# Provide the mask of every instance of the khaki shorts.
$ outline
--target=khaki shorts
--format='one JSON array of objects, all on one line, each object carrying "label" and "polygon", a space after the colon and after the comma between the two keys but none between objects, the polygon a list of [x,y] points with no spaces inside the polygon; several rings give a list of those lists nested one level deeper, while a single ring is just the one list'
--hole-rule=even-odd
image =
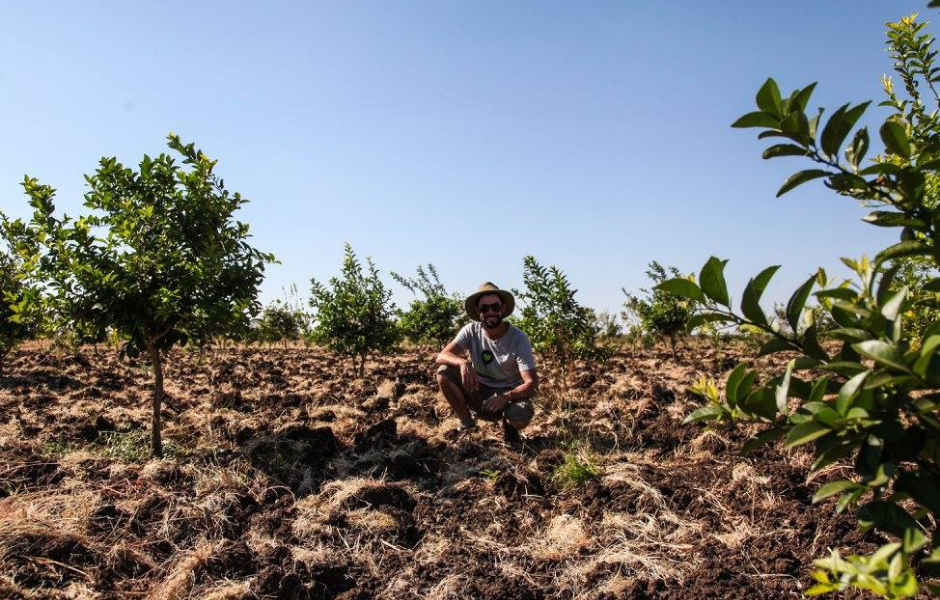
[{"label": "khaki shorts", "polygon": [[445,376],[462,390],[467,400],[468,408],[480,419],[490,421],[498,421],[505,418],[519,428],[529,423],[535,414],[532,398],[528,398],[510,402],[499,412],[484,411],[482,404],[485,400],[497,394],[509,391],[509,389],[494,388],[480,383],[479,388],[476,392],[469,392],[463,386],[459,368],[448,365],[441,365],[437,370],[437,374]]}]

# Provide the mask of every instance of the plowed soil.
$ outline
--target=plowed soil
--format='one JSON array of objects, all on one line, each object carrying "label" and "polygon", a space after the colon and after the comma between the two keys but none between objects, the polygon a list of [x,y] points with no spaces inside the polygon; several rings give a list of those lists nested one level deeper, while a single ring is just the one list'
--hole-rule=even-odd
[{"label": "plowed soil", "polygon": [[[201,354],[175,350],[167,360],[167,398],[164,412],[167,459],[150,461],[147,454],[151,376],[145,362],[121,362],[113,349],[55,358],[38,349],[15,352],[0,383],[0,598],[239,598],[324,599],[409,598],[564,599],[797,598],[810,584],[811,563],[834,547],[847,552],[868,552],[885,541],[874,534],[861,534],[852,515],[835,515],[832,503],[811,504],[817,486],[848,472],[841,466],[807,479],[810,454],[771,446],[745,458],[738,453],[753,428],[709,430],[680,423],[698,402],[684,390],[702,375],[718,379],[744,354],[741,349],[681,348],[677,359],[663,350],[622,351],[603,365],[577,366],[567,387],[550,364],[541,363],[544,384],[523,447],[505,447],[498,427],[483,423],[478,431],[461,435],[436,389],[432,351],[410,351],[370,361],[366,378],[355,380],[347,363],[319,349],[232,349]],[[558,475],[573,455],[594,466],[595,476],[567,482]]]}]

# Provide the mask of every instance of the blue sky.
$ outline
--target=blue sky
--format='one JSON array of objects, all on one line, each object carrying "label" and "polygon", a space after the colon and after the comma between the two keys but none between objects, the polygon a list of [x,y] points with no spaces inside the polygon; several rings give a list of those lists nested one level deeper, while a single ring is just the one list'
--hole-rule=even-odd
[{"label": "blue sky", "polygon": [[[278,256],[262,288],[265,301],[278,297],[294,282],[306,298],[311,276],[324,281],[339,272],[345,240],[385,272],[412,274],[419,263],[435,263],[447,288],[469,294],[485,279],[506,287],[522,286],[522,258],[528,254],[564,270],[587,306],[619,310],[624,287],[633,291],[648,284],[644,271],[650,259],[696,272],[711,254],[730,259],[726,276],[738,296],[748,278],[770,263],[784,266],[767,295],[780,302],[819,265],[841,274],[838,257],[871,254],[893,241],[893,234],[858,222],[865,211],[814,182],[778,200],[773,196],[785,177],[805,165],[798,157],[763,161],[755,130],[732,130],[729,123],[752,109],[755,90],[771,75],[786,92],[818,80],[813,103],[833,110],[846,101],[882,100],[880,78],[891,66],[884,48],[884,22],[915,12],[935,20],[925,2],[853,0],[774,2],[516,2],[435,0],[422,2],[4,2],[0,11],[0,205],[11,216],[27,214],[20,183],[26,173],[59,189],[58,206],[73,215],[82,211],[83,173],[90,173],[105,154],[130,165],[166,149],[165,136],[171,130],[217,159],[227,186],[252,200],[240,217],[251,224],[255,245]],[[870,108],[867,123],[878,123],[887,109]],[[411,296],[387,278],[401,305]]]}]

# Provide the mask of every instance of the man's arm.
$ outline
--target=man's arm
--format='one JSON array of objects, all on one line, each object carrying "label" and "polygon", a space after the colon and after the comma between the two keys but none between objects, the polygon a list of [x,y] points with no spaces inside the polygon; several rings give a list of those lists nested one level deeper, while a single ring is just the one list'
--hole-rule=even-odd
[{"label": "man's arm", "polygon": [[436,364],[452,366],[459,368],[462,382],[465,389],[469,391],[476,391],[479,386],[476,374],[469,359],[465,357],[466,352],[455,339],[447,345],[436,357]]},{"label": "man's arm", "polygon": [[520,375],[523,380],[522,384],[512,389],[506,394],[511,402],[532,397],[537,393],[539,382],[537,373],[534,368],[529,370],[521,371]]},{"label": "man's arm", "polygon": [[456,340],[451,342],[446,346],[442,350],[436,357],[436,363],[440,365],[446,365],[460,367],[462,363],[468,363],[466,356],[466,350],[460,347]]}]

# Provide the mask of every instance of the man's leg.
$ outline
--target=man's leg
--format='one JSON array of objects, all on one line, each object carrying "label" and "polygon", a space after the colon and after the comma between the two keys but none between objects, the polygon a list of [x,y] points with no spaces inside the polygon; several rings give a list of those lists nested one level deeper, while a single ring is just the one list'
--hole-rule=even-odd
[{"label": "man's leg", "polygon": [[531,399],[527,399],[515,402],[512,402],[506,406],[504,413],[503,424],[503,430],[504,440],[507,444],[514,445],[520,444],[522,440],[519,431],[528,425],[534,415],[534,406]]},{"label": "man's leg", "polygon": [[460,376],[459,369],[455,367],[447,365],[442,365],[437,372],[437,378],[440,390],[450,406],[459,419],[463,428],[473,427],[475,424],[475,420],[469,409],[467,395],[459,381]]},{"label": "man's leg", "polygon": [[531,398],[521,400],[509,403],[505,408],[504,417],[506,422],[516,430],[520,430],[526,427],[531,421],[534,415],[534,405]]}]

